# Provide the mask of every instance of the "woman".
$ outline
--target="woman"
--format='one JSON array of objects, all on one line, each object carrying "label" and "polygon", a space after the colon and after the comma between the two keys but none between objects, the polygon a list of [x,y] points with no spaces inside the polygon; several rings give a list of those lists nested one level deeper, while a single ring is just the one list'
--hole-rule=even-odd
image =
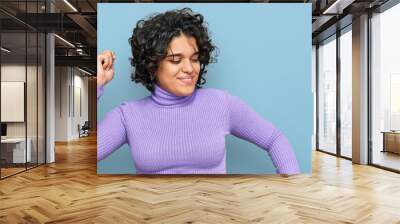
[{"label": "woman", "polygon": [[[225,136],[230,134],[251,142],[267,151],[279,173],[288,175],[299,173],[299,167],[294,153],[285,136],[269,122],[265,120],[239,98],[231,95],[225,91],[209,88],[201,88],[205,82],[206,66],[214,60],[212,54],[215,49],[210,38],[202,15],[193,13],[189,8],[179,9],[152,16],[138,22],[132,36],[129,40],[132,48],[132,56],[131,63],[135,70],[132,76],[132,80],[143,85],[151,92],[151,96],[136,101],[126,102],[110,111],[99,125],[98,140],[98,160],[102,160],[125,143],[129,143],[138,174],[226,174],[226,161]],[[97,68],[98,98],[103,93],[105,85],[113,79],[115,54],[107,50],[98,56]]]}]

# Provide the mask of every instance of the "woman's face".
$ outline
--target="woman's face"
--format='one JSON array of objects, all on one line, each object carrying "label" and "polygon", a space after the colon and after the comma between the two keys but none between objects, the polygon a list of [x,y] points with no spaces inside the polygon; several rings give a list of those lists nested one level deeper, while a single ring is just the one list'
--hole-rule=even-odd
[{"label": "woman's face", "polygon": [[182,34],[179,36],[173,38],[169,44],[167,55],[160,63],[157,71],[156,72],[156,80],[158,85],[165,90],[179,96],[186,96],[192,94],[195,88],[195,86],[199,77],[200,65],[198,58],[199,54],[196,39]]}]

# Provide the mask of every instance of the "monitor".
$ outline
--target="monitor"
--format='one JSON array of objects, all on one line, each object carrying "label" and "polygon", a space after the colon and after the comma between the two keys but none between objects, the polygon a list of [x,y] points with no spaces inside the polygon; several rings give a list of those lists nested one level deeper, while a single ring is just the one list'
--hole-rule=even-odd
[{"label": "monitor", "polygon": [[1,123],[1,136],[7,136],[7,124],[5,123]]}]

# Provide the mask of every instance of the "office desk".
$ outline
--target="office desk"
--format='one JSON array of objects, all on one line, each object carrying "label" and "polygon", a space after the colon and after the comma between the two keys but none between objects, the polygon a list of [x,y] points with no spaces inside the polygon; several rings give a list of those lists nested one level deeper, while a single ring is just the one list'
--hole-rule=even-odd
[{"label": "office desk", "polygon": [[[30,138],[27,138],[27,140],[25,143],[25,138],[7,138],[5,139],[1,139],[1,146],[2,144],[1,151],[2,149],[1,154],[2,158],[6,160],[6,162],[13,163],[20,163],[31,162],[31,145],[32,143]],[[26,142],[28,143],[26,149],[26,155],[25,152],[25,148]],[[27,161],[24,160],[27,158]]]},{"label": "office desk", "polygon": [[400,133],[399,131],[395,132],[391,131],[385,131],[380,133],[383,133],[383,151],[381,152],[390,152],[398,154],[400,154]]}]

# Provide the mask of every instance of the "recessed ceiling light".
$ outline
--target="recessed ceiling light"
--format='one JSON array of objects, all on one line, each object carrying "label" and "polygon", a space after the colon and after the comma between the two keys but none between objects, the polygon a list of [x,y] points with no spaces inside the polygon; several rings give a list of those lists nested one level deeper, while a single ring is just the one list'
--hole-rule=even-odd
[{"label": "recessed ceiling light", "polygon": [[84,73],[91,76],[92,74],[89,72],[78,67],[78,71],[79,70]]},{"label": "recessed ceiling light", "polygon": [[344,9],[353,3],[356,0],[336,0],[325,10],[324,11],[322,14],[342,14]]},{"label": "recessed ceiling light", "polygon": [[3,51],[7,53],[10,53],[12,51],[4,47],[1,47],[1,49],[0,47],[1,51]]},{"label": "recessed ceiling light", "polygon": [[74,45],[65,39],[60,36],[56,34],[53,35],[68,45],[74,48],[75,48],[75,45]]},{"label": "recessed ceiling light", "polygon": [[64,1],[73,11],[78,12],[78,10],[69,2],[67,1],[69,0],[64,0]]}]

